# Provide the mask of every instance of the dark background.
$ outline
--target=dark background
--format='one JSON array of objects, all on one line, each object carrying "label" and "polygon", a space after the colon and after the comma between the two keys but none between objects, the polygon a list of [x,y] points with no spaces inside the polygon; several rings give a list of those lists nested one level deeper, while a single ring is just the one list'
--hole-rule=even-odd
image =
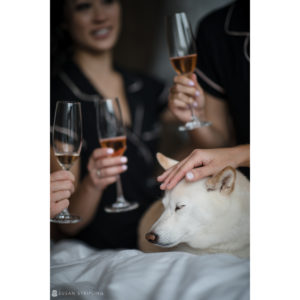
[{"label": "dark background", "polygon": [[199,20],[213,10],[234,1],[230,0],[121,0],[123,11],[123,22],[122,31],[119,42],[116,49],[115,56],[117,62],[123,66],[152,75],[161,79],[170,84],[175,73],[169,64],[165,32],[164,17],[175,12],[186,12],[195,33]]}]

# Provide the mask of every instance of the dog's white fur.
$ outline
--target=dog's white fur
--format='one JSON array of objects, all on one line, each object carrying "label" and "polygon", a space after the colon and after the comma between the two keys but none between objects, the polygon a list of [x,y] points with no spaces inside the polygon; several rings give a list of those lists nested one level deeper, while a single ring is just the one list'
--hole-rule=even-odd
[{"label": "dog's white fur", "polygon": [[[249,258],[249,223],[250,219],[249,198],[249,182],[247,178],[238,171],[230,167],[227,167],[216,175],[212,177],[207,178],[191,183],[182,180],[174,189],[166,192],[162,201],[158,201],[152,205],[142,218],[139,228],[139,246],[142,251],[149,252],[180,250],[198,254],[211,253],[230,253],[237,256],[245,258]],[[166,157],[159,153],[157,158],[164,169],[168,169],[177,162]],[[145,234],[149,231],[154,233],[159,236],[154,245],[145,240]]]}]

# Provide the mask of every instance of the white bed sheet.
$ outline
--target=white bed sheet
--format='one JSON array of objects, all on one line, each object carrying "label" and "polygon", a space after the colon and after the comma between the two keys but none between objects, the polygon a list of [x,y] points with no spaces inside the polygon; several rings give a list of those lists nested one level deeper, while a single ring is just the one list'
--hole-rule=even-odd
[{"label": "white bed sheet", "polygon": [[249,260],[242,259],[226,254],[214,254],[199,256],[192,254],[180,252],[146,253],[136,250],[109,250],[101,251],[93,249],[77,241],[63,241],[53,245],[51,252],[51,299],[61,299],[92,300],[97,299],[144,300],[203,300],[249,300]]}]

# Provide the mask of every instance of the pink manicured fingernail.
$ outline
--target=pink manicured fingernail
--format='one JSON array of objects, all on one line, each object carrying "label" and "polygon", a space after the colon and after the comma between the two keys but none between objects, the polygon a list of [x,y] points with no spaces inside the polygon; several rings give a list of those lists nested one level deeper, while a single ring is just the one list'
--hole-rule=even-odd
[{"label": "pink manicured fingernail", "polygon": [[200,93],[197,89],[195,93],[196,96],[200,96]]},{"label": "pink manicured fingernail", "polygon": [[193,173],[189,172],[186,174],[186,178],[189,180],[192,180],[194,177]]},{"label": "pink manicured fingernail", "polygon": [[127,161],[127,157],[121,157],[120,161],[123,163],[126,163]]},{"label": "pink manicured fingernail", "polygon": [[113,154],[114,153],[114,149],[110,148],[108,148],[107,151],[108,154]]},{"label": "pink manicured fingernail", "polygon": [[193,103],[193,107],[198,107],[198,103],[196,101],[194,102]]},{"label": "pink manicured fingernail", "polygon": [[195,85],[193,81],[190,80],[188,84],[191,86],[194,86]]},{"label": "pink manicured fingernail", "polygon": [[128,169],[127,165],[123,165],[122,168],[123,170],[127,170]]}]

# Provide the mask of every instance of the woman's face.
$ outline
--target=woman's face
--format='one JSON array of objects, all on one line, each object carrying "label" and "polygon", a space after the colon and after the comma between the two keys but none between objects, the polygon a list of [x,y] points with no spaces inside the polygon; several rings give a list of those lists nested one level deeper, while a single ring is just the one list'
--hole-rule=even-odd
[{"label": "woman's face", "polygon": [[65,25],[73,40],[75,47],[95,52],[101,52],[111,50],[115,45],[119,35],[120,29],[121,8],[118,0],[67,0],[65,9],[66,19]]}]

